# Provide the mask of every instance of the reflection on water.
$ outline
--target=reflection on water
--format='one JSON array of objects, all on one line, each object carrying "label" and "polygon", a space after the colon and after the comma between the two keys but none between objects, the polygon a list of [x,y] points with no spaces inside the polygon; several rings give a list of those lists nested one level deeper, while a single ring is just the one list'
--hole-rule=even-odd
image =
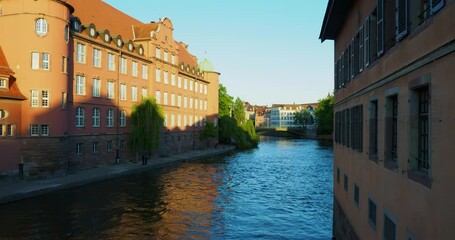
[{"label": "reflection on water", "polygon": [[208,239],[330,239],[332,218],[332,146],[309,140],[292,140],[268,138],[263,140],[258,149],[226,156],[179,164],[172,167],[111,180],[75,189],[63,191],[0,206],[0,239]]}]

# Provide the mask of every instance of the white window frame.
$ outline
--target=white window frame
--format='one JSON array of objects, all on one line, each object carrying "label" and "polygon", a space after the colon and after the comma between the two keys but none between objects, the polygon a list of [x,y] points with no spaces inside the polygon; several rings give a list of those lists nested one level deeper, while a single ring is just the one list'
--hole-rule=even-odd
[{"label": "white window frame", "polygon": [[165,92],[163,94],[163,105],[168,105],[168,94],[169,93]]},{"label": "white window frame", "polygon": [[5,89],[9,88],[8,87],[8,79],[0,79],[0,88]]},{"label": "white window frame", "polygon": [[142,64],[142,79],[148,79],[148,65],[144,64]]},{"label": "white window frame", "polygon": [[168,62],[168,52],[166,51],[164,51],[164,58],[163,56],[164,59],[163,60],[167,62]]},{"label": "white window frame", "polygon": [[160,59],[161,55],[161,51],[160,48],[157,47],[155,53],[155,57],[159,59]]},{"label": "white window frame", "polygon": [[175,74],[173,73],[171,73],[171,85],[173,86],[177,85],[176,84]]},{"label": "white window frame", "polygon": [[171,63],[174,64],[175,64],[175,56],[173,53],[171,56]]},{"label": "white window frame", "polygon": [[127,85],[123,83],[124,84],[120,84],[120,100],[125,100],[123,101],[127,100]]},{"label": "white window frame", "polygon": [[175,106],[175,94],[173,93],[171,93],[171,106]]},{"label": "white window frame", "polygon": [[50,105],[50,91],[48,90],[42,90],[41,93],[41,106],[44,107],[48,108]]},{"label": "white window frame", "polygon": [[120,127],[126,127],[126,111],[124,110],[120,110],[119,117],[119,123]]},{"label": "white window frame", "polygon": [[40,67],[40,53],[38,52],[32,52],[31,55],[31,59],[32,63],[31,64],[31,68],[34,70],[38,70]]},{"label": "white window frame", "polygon": [[161,71],[158,67],[155,72],[156,76],[156,82],[161,82]]},{"label": "white window frame", "polygon": [[98,153],[98,142],[92,142],[92,153]]},{"label": "white window frame", "polygon": [[42,18],[38,18],[35,22],[35,32],[39,35],[37,36],[43,37],[47,34],[48,30],[48,25],[46,19]]},{"label": "white window frame", "polygon": [[161,95],[160,91],[156,90],[158,91],[155,91],[155,97],[157,104],[161,104]]},{"label": "white window frame", "polygon": [[187,96],[184,96],[183,107],[186,108],[187,108],[188,105],[187,104],[188,99]]},{"label": "white window frame", "polygon": [[96,128],[100,127],[101,123],[100,119],[101,117],[101,112],[99,108],[93,108],[92,111],[92,127]]},{"label": "white window frame", "polygon": [[85,76],[77,75],[76,76],[76,95],[86,95],[85,80]]},{"label": "white window frame", "polygon": [[147,88],[145,88],[143,87],[141,91],[141,97],[143,98],[147,98],[148,96],[148,92]]},{"label": "white window frame", "polygon": [[182,88],[182,78],[179,76],[178,75],[177,86],[178,88]]},{"label": "white window frame", "polygon": [[107,98],[110,99],[114,99],[115,97],[115,83],[110,81],[107,84]]},{"label": "white window frame", "polygon": [[41,69],[44,70],[50,70],[50,54],[48,53],[42,53],[41,56],[42,56]]},{"label": "white window frame", "polygon": [[40,134],[40,125],[38,124],[31,124],[29,128],[30,128],[30,136],[39,136]]},{"label": "white window frame", "polygon": [[77,107],[76,110],[76,122],[75,126],[78,127],[84,127],[85,125],[85,109],[82,107]]},{"label": "white window frame", "polygon": [[31,103],[30,101],[31,107],[39,107],[39,91],[37,90],[32,90],[30,91],[31,99]]},{"label": "white window frame", "polygon": [[101,80],[96,78],[93,78],[92,81],[92,96],[95,97],[100,97],[101,95]]},{"label": "white window frame", "polygon": [[132,97],[131,97],[133,102],[137,102],[138,98],[138,90],[137,86],[132,86],[131,91],[132,89]]},{"label": "white window frame", "polygon": [[186,78],[184,78],[184,89],[188,89],[188,79]]},{"label": "white window frame", "polygon": [[133,77],[137,77],[138,75],[138,63],[136,61],[132,61],[132,75]]},{"label": "white window frame", "polygon": [[189,89],[191,91],[193,91],[193,87],[194,81],[190,79],[190,83],[189,86],[190,84]]},{"label": "white window frame", "polygon": [[167,71],[163,71],[164,79],[163,77],[163,82],[164,84],[168,84],[169,82],[168,83],[169,72]]},{"label": "white window frame", "polygon": [[82,155],[83,153],[83,143],[77,143],[76,146],[76,155]]},{"label": "white window frame", "polygon": [[101,67],[102,54],[100,49],[94,48],[93,49],[93,66],[97,67]]},{"label": "white window frame", "polygon": [[120,57],[120,73],[125,74],[127,74],[127,59],[123,57]]},{"label": "white window frame", "polygon": [[81,43],[77,43],[76,50],[76,61],[79,63],[85,64],[86,62],[86,45]]},{"label": "white window frame", "polygon": [[182,104],[181,103],[182,99],[181,95],[178,95],[177,98],[177,106],[180,108]]},{"label": "white window frame", "polygon": [[106,121],[106,126],[110,128],[110,127],[114,127],[114,121],[115,117],[114,110],[110,109],[107,110]]},{"label": "white window frame", "polygon": [[115,64],[115,55],[111,53],[108,53],[108,70],[113,71],[117,70],[116,69]]}]

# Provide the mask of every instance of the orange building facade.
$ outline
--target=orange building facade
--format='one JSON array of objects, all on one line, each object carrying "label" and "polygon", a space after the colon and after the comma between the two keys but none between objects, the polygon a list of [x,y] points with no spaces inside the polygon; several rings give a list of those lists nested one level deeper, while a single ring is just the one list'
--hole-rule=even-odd
[{"label": "orange building facade", "polygon": [[[128,149],[128,135],[130,131],[130,118],[133,106],[138,105],[143,97],[154,97],[163,108],[165,117],[165,125],[161,133],[161,144],[159,152],[163,154],[186,151],[204,146],[199,139],[199,132],[203,129],[205,121],[217,122],[218,110],[218,73],[209,68],[199,66],[197,58],[189,53],[187,44],[173,40],[173,23],[166,18],[157,22],[143,23],[99,0],[85,1],[38,0],[34,1],[0,1],[0,43],[18,87],[25,97],[14,102],[17,106],[14,111],[9,109],[8,119],[17,119],[14,137],[1,136],[1,147],[6,146],[4,142],[11,138],[16,138],[14,153],[0,159],[0,172],[9,176],[17,171],[20,163],[25,177],[63,175],[73,170],[135,159],[137,155]],[[0,100],[0,109],[7,107],[5,100]]]},{"label": "orange building facade", "polygon": [[455,181],[453,155],[451,145],[455,137],[454,111],[455,107],[455,95],[451,92],[455,84],[452,79],[455,74],[455,0],[397,0],[351,1],[329,0],[320,36],[321,40],[334,40],[335,135],[334,154],[334,215],[333,234],[336,239],[451,239],[455,233],[452,222],[455,215],[455,195],[452,191]]}]

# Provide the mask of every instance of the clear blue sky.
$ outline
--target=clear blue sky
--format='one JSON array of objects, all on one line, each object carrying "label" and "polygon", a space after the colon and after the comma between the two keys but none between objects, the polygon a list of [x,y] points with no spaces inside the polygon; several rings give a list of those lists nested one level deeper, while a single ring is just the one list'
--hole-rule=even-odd
[{"label": "clear blue sky", "polygon": [[314,102],[324,97],[333,90],[333,41],[327,41],[322,44],[318,38],[328,0],[284,0],[280,1],[268,0],[180,0],[166,1],[140,0],[104,0],[109,4],[143,22],[156,21],[160,18],[169,17],[174,24],[174,39],[188,43],[190,52],[201,60],[206,57],[214,64],[214,70],[221,73],[220,82],[226,86],[229,94],[254,104],[263,105],[270,105],[274,103],[303,103]]}]

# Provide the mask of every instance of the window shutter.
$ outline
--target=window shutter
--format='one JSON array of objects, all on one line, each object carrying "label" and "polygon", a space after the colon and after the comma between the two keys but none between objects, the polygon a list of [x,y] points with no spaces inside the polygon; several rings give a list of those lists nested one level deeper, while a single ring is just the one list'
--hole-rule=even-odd
[{"label": "window shutter", "polygon": [[433,14],[440,10],[444,5],[444,0],[430,0],[431,6],[431,14]]},{"label": "window shutter", "polygon": [[355,76],[355,48],[356,50],[355,43],[355,36],[351,41],[351,45],[350,49],[351,53],[349,54],[351,54],[350,58],[351,57],[350,63],[351,71],[350,69],[351,73],[351,76],[350,76],[352,80]]},{"label": "window shutter", "polygon": [[334,90],[336,91],[338,88],[338,68],[337,70],[338,66],[338,62],[339,61],[335,62],[334,67]]},{"label": "window shutter", "polygon": [[384,0],[377,0],[377,55],[378,57],[382,55],[384,52]]},{"label": "window shutter", "polygon": [[397,41],[401,40],[407,33],[408,21],[408,0],[397,0],[397,13],[396,20],[397,38],[396,36]]},{"label": "window shutter", "polygon": [[358,64],[359,72],[361,72],[363,71],[364,61],[364,30],[363,26],[361,26],[359,32],[359,62]]},{"label": "window shutter", "polygon": [[370,63],[370,17],[369,15],[366,19],[365,26],[365,67],[368,67]]},{"label": "window shutter", "polygon": [[39,69],[39,55],[41,55],[37,52],[32,52],[32,69]]}]

